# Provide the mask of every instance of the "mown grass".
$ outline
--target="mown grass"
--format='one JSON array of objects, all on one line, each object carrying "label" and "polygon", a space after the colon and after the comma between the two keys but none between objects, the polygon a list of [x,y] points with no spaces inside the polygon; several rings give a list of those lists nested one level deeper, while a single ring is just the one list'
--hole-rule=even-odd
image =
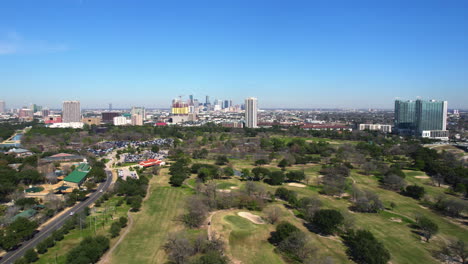
[{"label": "mown grass", "polygon": [[183,224],[177,219],[184,211],[184,203],[186,198],[192,191],[187,188],[176,188],[168,186],[168,179],[167,170],[163,170],[160,176],[156,176],[151,179],[149,196],[143,203],[141,211],[133,214],[134,224],[126,237],[113,253],[111,257],[111,263],[163,263],[167,261],[163,246],[167,239],[169,233],[176,232],[183,229]]},{"label": "mown grass", "polygon": [[231,212],[217,213],[212,220],[212,227],[217,234],[221,235],[228,245],[227,251],[229,256],[246,264],[266,263],[277,264],[284,263],[279,255],[274,252],[274,246],[270,244],[267,240],[274,227],[270,225],[257,225],[244,218],[236,215],[236,212]]}]

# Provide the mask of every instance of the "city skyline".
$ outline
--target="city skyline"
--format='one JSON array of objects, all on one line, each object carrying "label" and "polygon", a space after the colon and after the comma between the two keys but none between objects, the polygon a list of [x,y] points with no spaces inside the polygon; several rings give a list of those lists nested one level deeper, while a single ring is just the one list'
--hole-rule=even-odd
[{"label": "city skyline", "polygon": [[468,49],[467,19],[468,4],[465,0],[445,3],[438,1],[393,1],[385,3],[370,1],[338,1],[337,5],[318,1],[299,1],[292,3],[264,1],[199,1],[195,4],[189,1],[183,4],[150,2],[128,3],[104,1],[53,1],[37,2],[9,1],[2,5],[0,27],[0,84],[2,96],[8,107],[19,107],[33,103],[58,108],[63,100],[80,100],[85,108],[104,108],[110,100],[115,108],[128,108],[135,104],[151,108],[167,108],[174,95],[194,95],[202,101],[205,95],[221,95],[238,103],[248,96],[262,98],[261,108],[392,108],[391,102],[397,98],[435,98],[452,102],[450,107],[468,109]]}]

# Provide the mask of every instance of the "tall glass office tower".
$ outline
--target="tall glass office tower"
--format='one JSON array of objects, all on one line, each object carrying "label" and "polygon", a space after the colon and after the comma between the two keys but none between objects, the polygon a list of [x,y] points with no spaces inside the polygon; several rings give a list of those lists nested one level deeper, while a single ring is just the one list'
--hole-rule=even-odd
[{"label": "tall glass office tower", "polygon": [[432,100],[426,101],[417,99],[416,101],[407,101],[395,100],[395,127],[400,133],[405,132],[411,132],[421,137],[423,131],[446,131],[447,107],[447,101],[438,101]]},{"label": "tall glass office tower", "polygon": [[395,128],[400,131],[405,130],[409,131],[410,130],[414,130],[416,126],[416,102],[414,101],[406,101],[396,100],[395,103]]},{"label": "tall glass office tower", "polygon": [[416,129],[418,134],[422,133],[422,131],[431,130],[446,130],[447,110],[447,101],[438,101],[432,100],[428,101],[418,100],[416,102]]}]

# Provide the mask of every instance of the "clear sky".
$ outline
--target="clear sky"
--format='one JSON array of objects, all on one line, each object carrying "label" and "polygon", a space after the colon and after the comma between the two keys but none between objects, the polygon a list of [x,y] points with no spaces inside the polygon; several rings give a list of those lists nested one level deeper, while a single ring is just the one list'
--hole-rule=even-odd
[{"label": "clear sky", "polygon": [[308,0],[304,1],[284,0],[186,0],[147,1],[131,0],[1,0],[0,8],[0,100],[5,100],[8,107],[18,107],[32,103],[58,108],[63,100],[80,100],[83,107],[106,107],[111,101],[115,108],[136,105],[151,107],[169,107],[170,100],[176,96],[194,94],[195,98],[203,99],[207,94],[210,98],[231,99],[237,103],[250,96],[258,97],[260,107],[297,107],[392,108],[394,98],[413,99],[419,96],[425,99],[449,100],[449,108],[468,108],[468,0],[367,0]]}]

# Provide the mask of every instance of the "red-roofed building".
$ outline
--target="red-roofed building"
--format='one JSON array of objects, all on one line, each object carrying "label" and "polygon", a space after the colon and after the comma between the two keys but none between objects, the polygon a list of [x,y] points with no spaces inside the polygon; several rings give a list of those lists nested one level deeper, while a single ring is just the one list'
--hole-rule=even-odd
[{"label": "red-roofed building", "polygon": [[163,122],[158,122],[154,125],[157,126],[167,126],[167,123]]},{"label": "red-roofed building", "polygon": [[143,167],[160,166],[165,165],[165,162],[161,161],[162,160],[152,159],[148,159],[148,160],[140,162],[139,165]]}]

